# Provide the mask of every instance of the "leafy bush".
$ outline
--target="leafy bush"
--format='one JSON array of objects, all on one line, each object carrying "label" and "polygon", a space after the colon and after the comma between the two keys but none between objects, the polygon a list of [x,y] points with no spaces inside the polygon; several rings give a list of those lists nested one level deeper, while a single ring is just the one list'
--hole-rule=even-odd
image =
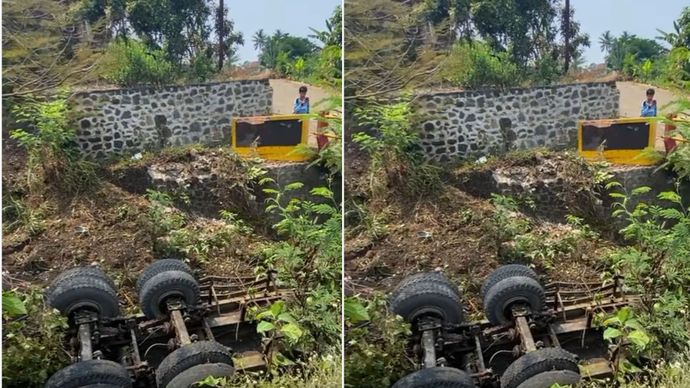
[{"label": "leafy bush", "polygon": [[390,313],[387,309],[387,302],[382,294],[369,295],[366,299],[357,297],[345,299],[345,386],[367,388],[389,387],[396,381],[414,370],[414,363],[407,357],[406,350],[410,333],[410,327],[401,317]]},{"label": "leafy bush", "polygon": [[470,43],[463,41],[455,44],[442,64],[441,75],[445,81],[450,82],[452,85],[467,88],[494,87],[506,87],[520,85],[522,78],[517,66],[510,59],[507,53],[503,52],[495,53],[486,43],[475,41]]},{"label": "leafy bush", "polygon": [[2,371],[3,386],[9,387],[24,388],[42,387],[48,377],[70,362],[62,346],[64,331],[67,327],[67,320],[56,311],[48,309],[44,306],[43,297],[37,290],[31,290],[26,293],[13,293],[3,292],[3,342]]},{"label": "leafy bush", "polygon": [[352,138],[371,158],[369,169],[370,190],[373,195],[379,197],[387,197],[392,190],[400,190],[404,194],[416,196],[423,196],[437,191],[441,184],[439,168],[428,163],[425,159],[419,144],[419,134],[413,129],[411,108],[409,102],[401,102],[389,105],[381,105],[371,102],[364,107],[357,109],[355,113],[361,124],[376,130],[378,134],[372,135],[362,132],[355,133]]},{"label": "leafy bush", "polygon": [[[690,249],[690,210],[678,192],[662,192],[657,196],[667,206],[651,205],[641,201],[633,208],[630,205],[632,198],[647,193],[652,189],[641,186],[630,193],[611,193],[612,197],[620,199],[615,205],[614,216],[623,218],[628,224],[620,231],[630,244],[611,253],[609,258],[613,271],[624,276],[626,283],[632,290],[641,294],[641,302],[640,321],[654,339],[656,345],[646,350],[654,357],[668,356],[685,348],[690,340]],[[607,188],[621,187],[619,183],[611,182]]]},{"label": "leafy bush", "polygon": [[[276,270],[279,283],[294,289],[294,299],[274,304],[265,309],[253,312],[259,321],[258,331],[263,333],[266,342],[275,342],[277,333],[281,333],[284,339],[280,343],[278,349],[283,349],[271,360],[273,365],[289,376],[302,375],[306,380],[311,375],[321,375],[323,371],[310,369],[315,367],[312,361],[320,357],[339,357],[341,329],[340,311],[341,305],[341,230],[342,218],[339,204],[334,200],[333,192],[325,187],[313,188],[310,194],[319,200],[313,201],[295,197],[286,199],[292,191],[302,188],[304,184],[297,182],[281,188],[265,188],[264,192],[269,195],[266,211],[278,216],[279,220],[273,227],[282,239],[267,246],[263,252],[264,260],[256,271],[263,274],[269,270]],[[276,185],[272,179],[266,177],[260,181],[261,185]],[[270,372],[275,373],[278,369],[271,368]],[[274,376],[279,381],[283,378]]]},{"label": "leafy bush", "polygon": [[190,60],[190,65],[186,79],[193,81],[204,82],[208,80],[215,74],[216,70],[216,65],[213,60],[213,59],[206,55],[200,54]]},{"label": "leafy bush", "polygon": [[[173,64],[167,60],[166,53],[162,50],[149,50],[143,42],[132,39],[126,41],[118,40],[110,44],[106,51],[101,70],[102,76],[106,79],[120,86],[133,86],[145,84],[158,85],[171,84],[175,79],[175,72]],[[192,71],[195,75],[198,67],[194,64]],[[203,69],[203,61],[198,66]]]},{"label": "leafy bush", "polygon": [[27,172],[27,179],[30,187],[34,190],[44,189],[46,185],[55,187],[66,193],[75,194],[93,189],[98,181],[96,173],[96,165],[84,159],[81,154],[76,139],[76,132],[70,123],[68,104],[66,98],[66,93],[53,100],[41,101],[30,97],[22,104],[14,106],[12,113],[20,123],[27,125],[28,129],[18,129],[11,132],[10,136],[28,151]]}]

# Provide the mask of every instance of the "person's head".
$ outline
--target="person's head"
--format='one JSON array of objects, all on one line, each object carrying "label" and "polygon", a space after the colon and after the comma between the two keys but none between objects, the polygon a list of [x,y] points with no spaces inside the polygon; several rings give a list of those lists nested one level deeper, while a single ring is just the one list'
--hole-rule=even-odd
[{"label": "person's head", "polygon": [[646,94],[647,100],[651,102],[654,98],[655,92],[655,90],[651,88],[649,88],[648,90],[647,88]]},{"label": "person's head", "polygon": [[304,98],[306,95],[307,91],[307,87],[305,86],[301,86],[299,89],[299,94],[301,98]]}]

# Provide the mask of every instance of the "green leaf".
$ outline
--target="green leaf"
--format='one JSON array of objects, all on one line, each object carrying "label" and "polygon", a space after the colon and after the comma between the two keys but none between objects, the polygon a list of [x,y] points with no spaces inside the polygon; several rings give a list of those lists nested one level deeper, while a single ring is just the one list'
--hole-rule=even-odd
[{"label": "green leaf", "polygon": [[605,340],[614,339],[620,337],[623,333],[619,330],[615,328],[611,327],[610,327],[605,330],[603,337]]},{"label": "green leaf", "polygon": [[268,310],[267,310],[257,314],[256,318],[260,320],[268,318],[275,319],[275,316],[272,311]]},{"label": "green leaf", "polygon": [[262,333],[273,330],[275,327],[271,322],[263,321],[261,321],[257,326],[257,331],[258,333]]},{"label": "green leaf", "polygon": [[618,319],[620,324],[621,323],[626,322],[629,318],[631,314],[631,309],[627,306],[622,308],[617,312],[616,316]]},{"label": "green leaf", "polygon": [[632,190],[631,195],[634,196],[643,194],[647,193],[651,191],[651,188],[647,186],[642,186]]},{"label": "green leaf", "polygon": [[659,194],[657,197],[662,200],[665,200],[680,204],[681,204],[681,198],[679,194],[675,192],[670,191],[666,191]]},{"label": "green leaf", "polygon": [[285,325],[280,329],[280,330],[283,334],[291,340],[295,342],[300,339],[303,333],[299,326],[293,323],[289,323]]},{"label": "green leaf", "polygon": [[623,194],[614,192],[613,193],[609,193],[609,196],[612,198],[625,198],[627,197]]},{"label": "green leaf", "polygon": [[272,189],[263,189],[263,192],[267,194],[278,194],[279,192],[278,190]]},{"label": "green leaf", "polygon": [[298,323],[290,313],[284,312],[279,315],[277,319],[280,321],[296,324]]},{"label": "green leaf", "polygon": [[636,330],[644,330],[644,329],[640,323],[635,319],[630,319],[625,322],[625,326],[626,328],[630,328]]},{"label": "green leaf", "polygon": [[607,183],[605,186],[606,189],[609,190],[615,187],[622,187],[622,184],[619,182],[614,181]]},{"label": "green leaf", "polygon": [[621,325],[623,324],[621,320],[617,316],[613,316],[603,321],[603,324],[606,326],[617,325]]},{"label": "green leaf", "polygon": [[364,306],[356,300],[352,298],[347,298],[344,303],[344,311],[345,319],[352,324],[356,324],[356,323],[370,320],[369,314]]},{"label": "green leaf", "polygon": [[270,310],[272,313],[274,317],[278,317],[280,315],[284,308],[284,301],[280,300],[275,302],[271,305]]},{"label": "green leaf", "polygon": [[633,330],[627,337],[630,341],[636,345],[641,348],[644,348],[649,344],[650,340],[649,336],[643,331],[641,330]]},{"label": "green leaf", "polygon": [[303,187],[305,185],[301,182],[295,182],[285,186],[284,189],[286,191],[292,191],[297,190]]},{"label": "green leaf", "polygon": [[11,317],[27,314],[26,308],[23,302],[14,292],[8,291],[3,291],[2,296],[2,309],[4,314]]},{"label": "green leaf", "polygon": [[328,199],[333,198],[333,192],[329,189],[325,187],[317,187],[312,189],[310,192],[313,195],[323,197]]}]

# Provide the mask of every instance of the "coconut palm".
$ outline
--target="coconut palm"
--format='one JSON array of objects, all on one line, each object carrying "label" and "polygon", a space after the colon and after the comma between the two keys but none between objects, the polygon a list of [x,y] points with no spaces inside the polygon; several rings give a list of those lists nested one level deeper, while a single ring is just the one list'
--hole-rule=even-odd
[{"label": "coconut palm", "polygon": [[615,39],[612,35],[610,31],[607,30],[599,39],[600,46],[602,51],[606,52],[604,53],[609,53]]}]

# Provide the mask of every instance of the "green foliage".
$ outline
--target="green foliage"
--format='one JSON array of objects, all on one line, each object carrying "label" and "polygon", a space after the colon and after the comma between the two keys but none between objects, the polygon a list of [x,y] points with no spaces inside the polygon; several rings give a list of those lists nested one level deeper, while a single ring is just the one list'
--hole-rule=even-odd
[{"label": "green foliage", "polygon": [[150,203],[148,211],[148,215],[153,234],[155,237],[163,236],[172,231],[177,230],[183,227],[186,221],[185,217],[176,210],[173,205],[173,200],[169,194],[161,192],[155,190],[147,189],[146,198]]},{"label": "green foliage", "polygon": [[[175,79],[175,73],[172,62],[167,61],[164,50],[149,50],[144,43],[133,39],[112,42],[107,48],[101,70],[104,78],[120,86],[153,85],[163,85],[172,83]],[[194,61],[192,69],[196,68]]]},{"label": "green foliage", "polygon": [[272,36],[265,36],[262,31],[257,32],[254,39],[257,47],[260,51],[259,60],[262,66],[285,73],[290,71],[289,66],[300,58],[304,59],[310,56],[316,52],[318,48],[310,41],[307,38],[292,36],[277,29]]},{"label": "green foliage", "polygon": [[[296,346],[304,334],[303,330],[298,322],[286,309],[284,301],[277,301],[254,316],[257,321],[257,332],[264,336],[263,342],[266,346],[272,343],[278,338],[283,339],[288,347]],[[279,353],[274,353],[273,364],[279,366],[294,365],[294,362],[284,355]]]},{"label": "green foliage", "polygon": [[462,41],[453,45],[449,54],[442,63],[441,72],[443,79],[455,86],[467,88],[494,87],[507,87],[519,85],[523,78],[516,65],[510,61],[507,53],[494,53],[487,44],[479,41],[471,42]]},{"label": "green foliage", "polygon": [[386,298],[381,294],[368,295],[366,299],[355,297],[345,299],[345,325],[346,329],[345,350],[345,387],[354,387],[370,388],[379,387],[389,387],[394,382],[415,369],[414,363],[406,355],[406,349],[410,333],[410,327],[401,317],[390,313],[387,309]]},{"label": "green foliage", "polygon": [[[671,354],[684,348],[690,339],[690,263],[687,259],[690,255],[690,211],[678,192],[662,192],[657,197],[664,205],[654,205],[639,201],[633,208],[632,199],[650,191],[649,187],[640,187],[629,193],[611,193],[612,197],[619,199],[614,205],[614,215],[625,220],[627,225],[620,231],[631,245],[613,251],[609,258],[614,273],[623,275],[628,287],[641,294],[641,309],[639,319],[650,334],[658,340],[658,346],[648,350],[656,356]],[[619,183],[613,182],[608,185],[609,189],[620,187]]]},{"label": "green foliage", "polygon": [[45,308],[42,295],[36,290],[31,290],[25,293],[3,292],[3,370],[2,374],[3,386],[9,387],[24,388],[42,387],[49,376],[68,364],[69,360],[62,346],[63,336],[67,326],[67,320],[56,311]]},{"label": "green foliage", "polygon": [[288,387],[311,388],[340,388],[342,376],[341,370],[342,366],[340,353],[335,354],[317,355],[311,357],[304,361],[296,361],[297,367],[289,370],[273,371],[267,374],[260,372],[246,372],[238,374],[230,381],[223,381],[220,386],[224,388],[284,388]]},{"label": "green foliage", "polygon": [[516,236],[527,232],[530,227],[530,222],[518,213],[519,209],[519,205],[515,199],[503,195],[492,193],[491,202],[495,209],[492,215],[490,225],[491,230],[490,232],[494,239],[498,248],[503,243],[512,239]]},{"label": "green foliage", "polygon": [[606,59],[607,66],[611,69],[621,71],[628,75],[632,75],[633,69],[635,65],[640,64],[647,60],[654,60],[660,57],[665,52],[664,48],[653,40],[638,37],[624,32],[621,36],[615,37],[605,33],[600,40],[607,54]]},{"label": "green foliage", "polygon": [[68,104],[65,93],[54,100],[42,101],[32,98],[27,98],[25,102],[20,105],[14,105],[12,113],[16,120],[28,127],[24,129],[18,129],[11,132],[10,136],[28,151],[27,170],[27,180],[30,188],[37,190],[45,189],[44,184],[69,194],[75,194],[93,189],[97,185],[96,165],[84,159],[81,154],[76,139],[76,132],[70,124]]},{"label": "green foliage", "polygon": [[[290,192],[301,188],[303,183],[295,182],[279,190],[267,188],[263,190],[271,197],[267,201],[267,211],[275,214],[281,218],[273,227],[282,239],[273,243],[265,249],[263,267],[258,270],[276,269],[278,278],[283,284],[295,289],[295,299],[289,302],[275,315],[280,320],[280,314],[285,313],[297,319],[293,322],[283,320],[282,330],[289,326],[293,335],[288,345],[290,349],[298,350],[305,355],[323,354],[339,349],[341,326],[340,318],[341,294],[341,229],[342,218],[339,204],[335,202],[332,191],[325,187],[313,188],[310,193],[319,201],[313,201],[294,197],[287,199]],[[264,185],[275,183],[269,178],[264,178],[260,183]],[[297,335],[297,327],[303,334]]]},{"label": "green foliage", "polygon": [[633,361],[642,354],[650,343],[651,339],[642,324],[635,316],[635,314],[629,306],[626,306],[617,311],[616,313],[608,317],[598,317],[598,319],[604,321],[600,324],[606,328],[603,334],[603,339],[609,341],[612,345],[612,351],[615,356],[615,365],[616,371],[620,373],[620,380],[624,381],[623,375],[641,371]]},{"label": "green foliage", "polygon": [[395,190],[400,190],[403,194],[415,196],[423,196],[436,192],[441,185],[439,168],[428,163],[424,158],[419,145],[419,135],[413,128],[411,122],[413,122],[410,104],[406,102],[401,102],[388,105],[379,105],[372,102],[356,110],[355,114],[361,124],[379,131],[375,135],[359,132],[353,134],[352,139],[366,152],[370,155],[369,175],[370,189],[373,196],[378,197],[385,197]]}]

